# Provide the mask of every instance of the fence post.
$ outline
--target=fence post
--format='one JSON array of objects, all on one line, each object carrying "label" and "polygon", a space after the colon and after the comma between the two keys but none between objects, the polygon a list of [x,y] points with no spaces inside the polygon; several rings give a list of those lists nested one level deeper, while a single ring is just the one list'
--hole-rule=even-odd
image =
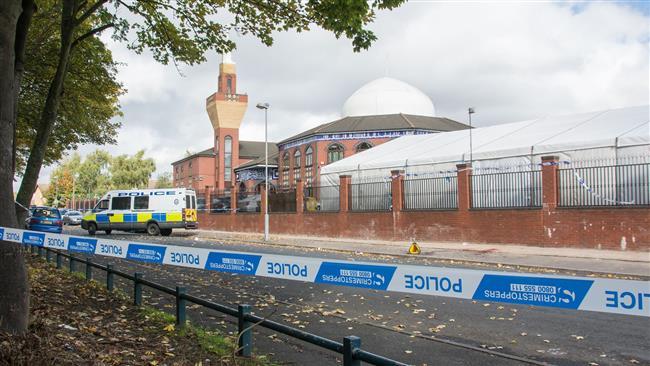
[{"label": "fence post", "polygon": [[86,260],[85,264],[86,264],[85,272],[86,281],[88,281],[92,280],[92,266],[91,264],[92,262],[90,257],[87,257]]},{"label": "fence post", "polygon": [[558,183],[558,168],[559,156],[544,156],[541,158],[542,162],[542,204],[544,208],[553,209],[557,207],[559,195],[558,192],[559,188]]},{"label": "fence post", "polygon": [[75,271],[75,263],[74,258],[75,257],[71,256],[69,258],[69,272],[71,273]]},{"label": "fence post", "polygon": [[61,254],[57,252],[56,255],[56,267],[57,269],[61,269],[62,267],[62,256]]},{"label": "fence post", "polygon": [[340,179],[339,196],[340,203],[339,206],[339,212],[348,212],[350,209],[350,193],[351,175],[342,175],[338,178]]},{"label": "fence post", "polygon": [[299,177],[296,181],[295,190],[296,188],[296,213],[300,214],[304,212],[304,187],[302,183],[302,179],[300,178]]},{"label": "fence post", "polygon": [[233,184],[230,192],[231,202],[231,209],[230,214],[236,214],[237,212],[237,198],[238,194],[237,190],[238,186],[237,184]]},{"label": "fence post", "polygon": [[140,282],[140,280],[143,276],[141,272],[135,272],[134,275],[134,305],[139,306],[142,304],[142,285]]},{"label": "fence post", "polygon": [[183,296],[186,292],[186,288],[177,286],[176,289],[176,324],[180,327],[184,327],[186,324],[186,300]]},{"label": "fence post", "polygon": [[247,357],[251,357],[252,351],[252,323],[248,322],[245,318],[246,315],[250,314],[251,310],[251,306],[246,304],[242,305],[238,305],[238,329],[239,337],[238,348],[239,346],[238,355],[240,356]]},{"label": "fence post", "polygon": [[361,348],[361,339],[356,336],[348,336],[344,338],[343,347],[343,366],[361,366],[361,362],[354,359],[354,350]]},{"label": "fence post", "polygon": [[471,207],[472,202],[471,185],[471,177],[472,167],[471,163],[465,163],[461,164],[457,164],[457,174],[458,196],[458,211],[468,211]]},{"label": "fence post", "polygon": [[106,276],[106,286],[108,291],[112,293],[114,286],[114,280],[113,265],[111,264],[107,264],[106,267],[107,267]]},{"label": "fence post", "polygon": [[211,199],[211,190],[208,188],[207,187],[204,191],[205,199],[205,205],[204,212],[206,213],[210,213],[211,209],[212,200]]},{"label": "fence post", "polygon": [[51,261],[51,250],[48,248],[46,248],[46,260],[49,264]]},{"label": "fence post", "polygon": [[403,210],[403,184],[405,171],[401,170],[391,170],[391,182],[392,212],[399,212]]},{"label": "fence post", "polygon": [[265,184],[261,182],[260,187],[260,203],[261,207],[260,212],[263,217],[266,213],[266,195],[265,193],[267,188]]}]

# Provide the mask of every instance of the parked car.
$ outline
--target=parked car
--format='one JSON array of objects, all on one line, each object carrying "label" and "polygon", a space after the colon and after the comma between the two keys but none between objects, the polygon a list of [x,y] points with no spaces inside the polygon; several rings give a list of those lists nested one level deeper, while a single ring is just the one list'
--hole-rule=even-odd
[{"label": "parked car", "polygon": [[72,210],[69,210],[63,214],[63,221],[64,225],[80,225],[82,220],[83,216],[81,212]]},{"label": "parked car", "polygon": [[69,210],[70,209],[62,208],[58,208],[59,212],[61,216],[61,217],[65,216],[65,215]]},{"label": "parked car", "polygon": [[56,208],[38,206],[30,209],[30,217],[26,218],[25,225],[26,229],[30,230],[39,231],[58,233],[62,232],[63,221],[60,214],[59,210]]}]

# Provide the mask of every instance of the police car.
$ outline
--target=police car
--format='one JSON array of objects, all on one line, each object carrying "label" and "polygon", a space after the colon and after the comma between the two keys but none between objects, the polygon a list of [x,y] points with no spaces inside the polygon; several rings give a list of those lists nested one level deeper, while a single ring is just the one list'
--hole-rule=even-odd
[{"label": "police car", "polygon": [[196,194],[192,189],[179,188],[171,189],[116,190],[106,193],[89,214],[83,217],[81,225],[90,235],[94,235],[98,230],[102,230],[109,234],[114,230],[137,232],[145,232],[153,236],[161,235],[169,236],[174,228],[194,229],[198,227],[196,205]]}]

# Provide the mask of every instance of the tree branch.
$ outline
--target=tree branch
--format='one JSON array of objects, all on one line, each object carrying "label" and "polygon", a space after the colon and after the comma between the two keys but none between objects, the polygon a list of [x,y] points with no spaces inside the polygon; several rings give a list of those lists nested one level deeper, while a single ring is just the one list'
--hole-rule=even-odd
[{"label": "tree branch", "polygon": [[106,24],[91,30],[75,39],[72,44],[71,48],[74,48],[79,43],[85,39],[103,31],[114,26],[116,24],[112,23],[107,23],[109,24]]},{"label": "tree branch", "polygon": [[94,4],[82,14],[79,18],[75,19],[75,21],[77,25],[82,23],[96,11],[102,6],[110,0],[99,0]]}]

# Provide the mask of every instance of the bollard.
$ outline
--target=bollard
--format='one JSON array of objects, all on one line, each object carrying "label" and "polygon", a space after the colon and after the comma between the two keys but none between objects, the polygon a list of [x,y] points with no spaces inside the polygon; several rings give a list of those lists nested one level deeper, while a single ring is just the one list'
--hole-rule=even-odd
[{"label": "bollard", "polygon": [[69,259],[69,272],[71,272],[71,273],[75,271],[75,261],[73,256],[70,256]]},{"label": "bollard", "polygon": [[251,305],[238,305],[238,333],[239,331],[238,354],[240,356],[247,357],[251,357],[252,351],[252,323],[248,322],[245,318],[246,315],[250,314],[251,310]]},{"label": "bollard", "polygon": [[139,272],[135,272],[134,277],[134,305],[139,306],[142,304],[142,286],[140,282],[140,278],[141,279],[143,275]]},{"label": "bollard", "polygon": [[356,336],[349,336],[344,338],[343,347],[343,362],[344,366],[360,366],[361,364],[360,360],[354,360],[354,351],[361,348],[361,339]]},{"label": "bollard", "polygon": [[86,280],[88,281],[92,280],[92,267],[91,262],[92,264],[91,258],[87,257],[85,262],[86,264]]},{"label": "bollard", "polygon": [[49,264],[51,261],[51,250],[48,248],[46,248],[46,260]]},{"label": "bollard", "polygon": [[177,286],[176,289],[176,324],[180,327],[184,327],[186,324],[186,299],[183,298],[186,292],[186,288]]},{"label": "bollard", "polygon": [[62,256],[61,254],[57,252],[56,255],[56,267],[57,269],[61,269],[62,267]]},{"label": "bollard", "polygon": [[107,271],[106,278],[106,286],[108,291],[112,293],[114,286],[114,282],[113,265],[111,264],[107,264],[106,266],[107,268],[106,273]]}]

